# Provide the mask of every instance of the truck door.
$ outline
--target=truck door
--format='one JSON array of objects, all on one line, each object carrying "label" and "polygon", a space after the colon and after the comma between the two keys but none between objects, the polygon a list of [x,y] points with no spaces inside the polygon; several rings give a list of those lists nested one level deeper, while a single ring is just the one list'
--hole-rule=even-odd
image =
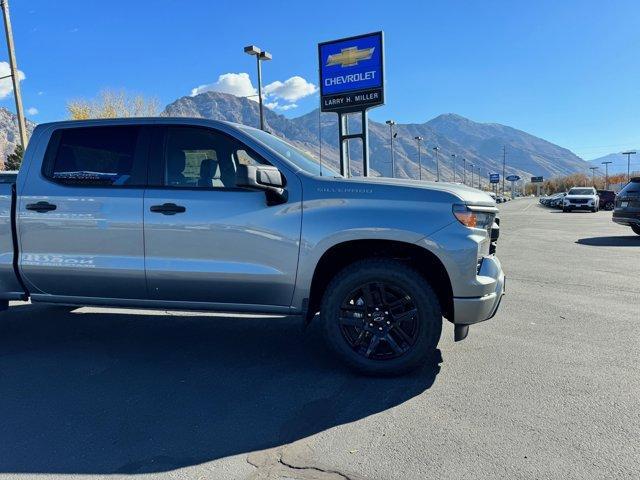
[{"label": "truck door", "polygon": [[53,296],[128,299],[145,299],[147,295],[144,268],[143,217],[142,212],[150,129],[133,125],[111,125],[111,126],[71,127],[52,130],[47,146],[39,148],[44,158],[41,170],[37,160],[31,167],[18,204],[18,223],[20,246],[20,267],[33,298],[45,301]]},{"label": "truck door", "polygon": [[150,179],[157,171],[156,187],[149,186],[145,194],[144,207],[146,270],[150,298],[164,301],[201,302],[233,308],[233,304],[290,307],[296,275],[301,223],[301,189],[299,180],[293,173],[287,176],[289,201],[283,205],[268,206],[264,192],[235,187],[235,171],[238,163],[261,164],[269,163],[234,138],[222,132],[205,127],[167,126],[159,128],[158,142],[154,140],[150,160]]}]

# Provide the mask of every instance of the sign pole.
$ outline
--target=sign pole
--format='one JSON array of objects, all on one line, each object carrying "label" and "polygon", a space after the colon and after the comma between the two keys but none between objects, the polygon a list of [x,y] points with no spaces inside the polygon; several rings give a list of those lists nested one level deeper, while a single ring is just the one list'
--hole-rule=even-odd
[{"label": "sign pole", "polygon": [[368,123],[368,110],[362,110],[362,118],[361,122],[362,128],[362,138],[363,160],[363,176],[368,177],[370,173],[369,152],[369,146]]},{"label": "sign pole", "polygon": [[349,143],[348,114],[344,113],[339,113],[339,127],[340,149],[340,171],[341,175],[348,178],[351,172],[350,165]]}]

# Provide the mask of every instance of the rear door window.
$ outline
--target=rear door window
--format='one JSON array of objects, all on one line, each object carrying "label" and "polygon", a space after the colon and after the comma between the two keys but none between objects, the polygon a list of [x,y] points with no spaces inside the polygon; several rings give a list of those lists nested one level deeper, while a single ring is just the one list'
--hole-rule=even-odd
[{"label": "rear door window", "polygon": [[103,127],[87,127],[59,129],[52,135],[43,164],[43,174],[49,179],[57,183],[72,185],[121,187],[126,186],[144,186],[146,182],[146,155],[143,139],[146,135],[141,135],[142,126],[105,126]]}]

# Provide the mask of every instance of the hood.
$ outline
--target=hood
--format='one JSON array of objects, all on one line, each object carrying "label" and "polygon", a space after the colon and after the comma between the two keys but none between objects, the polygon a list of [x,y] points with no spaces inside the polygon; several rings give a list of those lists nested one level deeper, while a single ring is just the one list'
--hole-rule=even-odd
[{"label": "hood", "polygon": [[338,176],[337,181],[353,183],[396,187],[404,189],[416,189],[447,193],[455,196],[460,199],[462,203],[469,205],[474,205],[496,207],[495,200],[487,193],[472,187],[456,183],[444,182],[424,181],[383,177],[353,177],[346,179]]},{"label": "hood", "polygon": [[585,199],[589,200],[593,199],[598,195],[593,194],[587,195],[572,195],[568,194],[563,198],[570,199]]}]

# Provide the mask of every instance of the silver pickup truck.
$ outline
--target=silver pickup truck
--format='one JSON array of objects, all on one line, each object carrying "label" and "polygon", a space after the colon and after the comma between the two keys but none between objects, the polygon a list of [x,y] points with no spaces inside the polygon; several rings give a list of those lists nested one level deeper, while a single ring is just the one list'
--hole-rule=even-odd
[{"label": "silver pickup truck", "polygon": [[350,366],[369,374],[400,374],[420,365],[435,352],[441,333],[443,317],[454,323],[456,341],[466,337],[469,325],[492,318],[504,293],[504,274],[494,252],[498,232],[496,203],[484,192],[458,185],[383,178],[344,178],[298,149],[268,133],[241,125],[197,119],[154,118],[62,122],[39,125],[34,131],[15,184],[0,184],[0,309],[7,309],[9,300],[30,300],[35,303],[224,311],[299,315],[310,321],[317,316],[329,346]]}]

